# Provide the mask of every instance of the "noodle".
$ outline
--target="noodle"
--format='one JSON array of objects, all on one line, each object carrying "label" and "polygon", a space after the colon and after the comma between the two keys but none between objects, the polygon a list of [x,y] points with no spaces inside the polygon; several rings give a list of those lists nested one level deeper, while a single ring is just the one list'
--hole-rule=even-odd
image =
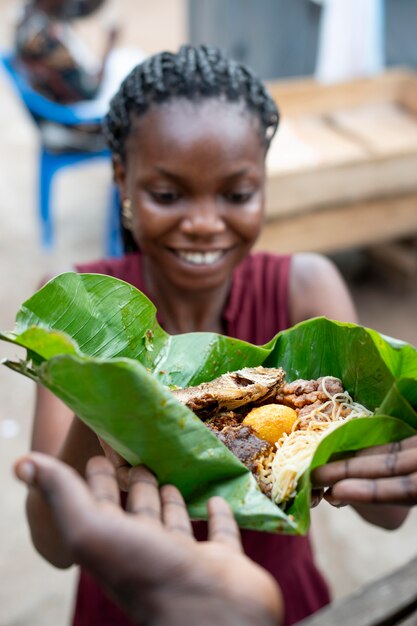
[{"label": "noodle", "polygon": [[362,405],[353,401],[348,391],[331,395],[326,388],[326,380],[335,377],[324,377],[322,381],[322,389],[328,400],[308,413],[299,418],[294,424],[290,434],[284,434],[276,444],[277,451],[264,460],[259,469],[259,473],[264,483],[270,487],[272,500],[278,504],[295,496],[298,480],[310,464],[318,445],[324,437],[347,421],[359,417],[368,416],[372,413]]}]

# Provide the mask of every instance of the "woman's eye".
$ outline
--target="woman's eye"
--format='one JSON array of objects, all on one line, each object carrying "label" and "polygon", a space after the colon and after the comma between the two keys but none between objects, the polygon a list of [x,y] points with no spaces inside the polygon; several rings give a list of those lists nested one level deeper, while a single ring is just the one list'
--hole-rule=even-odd
[{"label": "woman's eye", "polygon": [[180,198],[180,194],[176,192],[166,191],[151,191],[150,194],[153,200],[159,204],[169,205],[174,203]]},{"label": "woman's eye", "polygon": [[245,192],[229,192],[224,194],[225,199],[229,202],[235,204],[243,204],[249,201],[253,196],[253,191],[249,191]]}]

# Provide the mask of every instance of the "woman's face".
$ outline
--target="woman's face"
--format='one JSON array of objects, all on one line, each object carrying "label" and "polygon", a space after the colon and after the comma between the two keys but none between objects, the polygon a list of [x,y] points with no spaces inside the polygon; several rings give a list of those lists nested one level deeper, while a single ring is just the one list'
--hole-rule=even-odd
[{"label": "woman's face", "polygon": [[184,99],[176,99],[170,102],[151,107],[144,115],[135,118],[126,145],[125,164],[116,164],[115,172],[122,199],[130,198],[132,207],[132,233],[145,258],[146,267],[155,275],[182,290],[194,290],[216,288],[229,279],[234,268],[248,253],[258,235],[263,219],[265,170],[265,148],[261,140],[257,118],[245,110],[242,104],[225,102],[217,99],[206,99],[196,104]]}]

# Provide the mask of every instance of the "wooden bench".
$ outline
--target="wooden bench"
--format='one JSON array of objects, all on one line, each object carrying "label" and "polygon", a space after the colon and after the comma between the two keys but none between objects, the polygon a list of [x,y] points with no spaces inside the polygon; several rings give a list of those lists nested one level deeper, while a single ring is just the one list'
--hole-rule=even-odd
[{"label": "wooden bench", "polygon": [[269,83],[269,89],[279,106],[282,116],[281,127],[271,147],[267,162],[268,176],[266,210],[266,224],[256,248],[276,252],[314,251],[331,252],[355,247],[371,245],[417,234],[417,74],[404,70],[386,71],[378,77],[333,85],[320,85],[313,80],[276,81]]},{"label": "wooden bench", "polygon": [[417,557],[405,566],[386,576],[366,586],[359,591],[337,601],[301,622],[296,626],[415,626],[417,622]]}]

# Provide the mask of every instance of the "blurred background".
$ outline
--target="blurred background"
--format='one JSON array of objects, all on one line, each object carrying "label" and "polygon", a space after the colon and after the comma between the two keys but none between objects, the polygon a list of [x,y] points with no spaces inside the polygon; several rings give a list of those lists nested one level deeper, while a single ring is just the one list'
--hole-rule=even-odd
[{"label": "blurred background", "polygon": [[[259,0],[255,3],[250,0],[109,0],[100,11],[73,23],[74,29],[96,55],[104,48],[107,30],[115,25],[120,28],[119,45],[147,55],[163,49],[174,50],[184,42],[217,44],[238,60],[247,63],[266,80],[282,111],[282,125],[268,158],[267,225],[257,248],[278,251],[315,250],[332,256],[348,281],[363,324],[417,345],[417,42],[415,35],[417,8],[416,0]],[[71,268],[72,264],[117,252],[118,241],[112,223],[111,170],[107,156],[68,166],[53,178],[49,219],[40,226],[38,192],[40,131],[9,75],[0,67],[0,329],[12,329],[17,308],[35,290],[42,276]],[[68,624],[76,572],[59,572],[43,562],[32,549],[24,514],[25,490],[11,476],[12,461],[28,449],[34,384],[3,368],[0,372],[0,483],[2,488],[0,512],[0,626],[52,626]],[[337,598],[409,560],[417,553],[416,514],[413,510],[405,526],[393,534],[367,525],[352,511],[322,505],[313,511],[313,538],[319,562]],[[5,56],[12,50],[15,24],[20,12],[17,0],[0,0],[0,50]],[[15,349],[2,345],[1,356],[16,357]]]}]

